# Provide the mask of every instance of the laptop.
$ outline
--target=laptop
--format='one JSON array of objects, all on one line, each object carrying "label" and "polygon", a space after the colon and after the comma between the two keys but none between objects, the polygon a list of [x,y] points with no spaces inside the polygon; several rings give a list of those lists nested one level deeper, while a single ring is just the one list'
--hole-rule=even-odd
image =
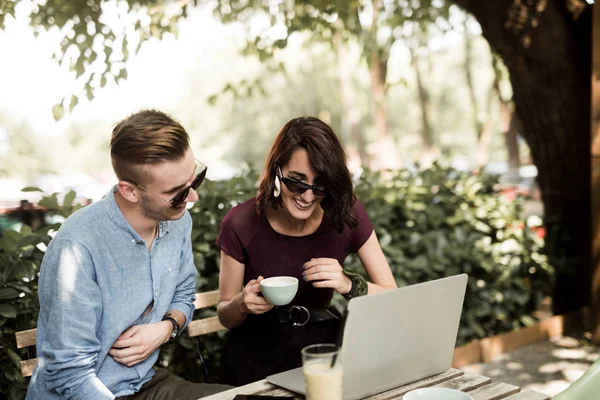
[{"label": "laptop", "polygon": [[[381,293],[351,299],[348,303],[341,343],[343,375],[343,400],[354,400],[369,396],[446,371],[451,365],[468,278],[466,273],[449,277],[404,287]],[[302,367],[266,377],[267,381],[273,384],[298,393],[305,394],[305,385]]]}]

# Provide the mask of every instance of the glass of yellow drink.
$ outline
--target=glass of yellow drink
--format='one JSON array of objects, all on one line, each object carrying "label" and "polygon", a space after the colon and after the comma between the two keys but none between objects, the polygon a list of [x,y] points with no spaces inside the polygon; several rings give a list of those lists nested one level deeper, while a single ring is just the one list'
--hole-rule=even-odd
[{"label": "glass of yellow drink", "polygon": [[306,388],[306,400],[342,400],[342,378],[343,374],[340,350],[335,344],[315,344],[303,348],[302,352],[303,366]]}]

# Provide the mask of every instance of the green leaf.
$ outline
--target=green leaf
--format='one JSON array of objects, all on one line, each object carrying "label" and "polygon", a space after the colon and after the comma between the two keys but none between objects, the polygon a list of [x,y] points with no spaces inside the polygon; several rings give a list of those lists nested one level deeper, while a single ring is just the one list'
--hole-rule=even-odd
[{"label": "green leaf", "polygon": [[29,186],[22,189],[20,190],[23,192],[43,192],[40,188],[31,186]]},{"label": "green leaf", "polygon": [[63,207],[71,207],[74,200],[76,196],[76,193],[73,191],[69,191],[65,196],[63,202]]},{"label": "green leaf", "polygon": [[1,288],[0,291],[0,300],[6,300],[11,299],[18,298],[20,293],[16,290],[13,288]]},{"label": "green leaf", "polygon": [[71,113],[76,106],[77,106],[78,102],[79,101],[77,96],[76,95],[72,95],[71,98],[70,104],[69,108]]},{"label": "green leaf", "polygon": [[56,195],[51,195],[53,196],[48,196],[41,199],[38,203],[41,206],[46,208],[50,210],[57,210],[60,208],[58,202]]},{"label": "green leaf", "polygon": [[17,311],[15,307],[11,305],[7,304],[0,304],[0,315],[6,318],[16,318],[17,314]]},{"label": "green leaf", "polygon": [[16,367],[20,369],[20,367],[21,357],[15,352],[10,348],[6,348],[8,355],[11,360]]},{"label": "green leaf", "polygon": [[31,279],[35,277],[36,271],[36,264],[30,261],[23,260],[18,263],[17,268],[15,272],[15,278],[22,280],[26,278]]},{"label": "green leaf", "polygon": [[0,247],[4,247],[7,252],[13,252],[17,250],[18,246],[17,246],[22,236],[19,232],[9,229],[3,232],[2,240],[0,242],[1,246]]},{"label": "green leaf", "polygon": [[63,118],[65,113],[64,107],[61,103],[54,105],[52,108],[52,113],[55,120],[57,121]]}]

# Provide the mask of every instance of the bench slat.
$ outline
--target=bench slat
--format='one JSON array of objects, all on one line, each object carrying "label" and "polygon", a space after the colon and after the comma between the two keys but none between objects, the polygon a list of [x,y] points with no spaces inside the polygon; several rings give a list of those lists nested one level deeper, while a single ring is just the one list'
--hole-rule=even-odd
[{"label": "bench slat", "polygon": [[35,345],[36,341],[36,329],[31,329],[24,331],[16,332],[15,334],[16,340],[16,344],[18,349]]},{"label": "bench slat", "polygon": [[214,316],[216,317],[211,317],[200,320],[196,320],[191,322],[188,326],[188,333],[190,337],[193,337],[223,330],[227,329],[219,322],[218,317]]},{"label": "bench slat", "polygon": [[214,306],[218,304],[219,294],[218,290],[202,293],[196,293],[196,299],[194,303],[195,310],[209,307]]},{"label": "bench slat", "polygon": [[35,359],[24,360],[20,362],[22,376],[24,377],[28,377],[32,375],[34,369],[37,362],[37,358],[33,358]]}]

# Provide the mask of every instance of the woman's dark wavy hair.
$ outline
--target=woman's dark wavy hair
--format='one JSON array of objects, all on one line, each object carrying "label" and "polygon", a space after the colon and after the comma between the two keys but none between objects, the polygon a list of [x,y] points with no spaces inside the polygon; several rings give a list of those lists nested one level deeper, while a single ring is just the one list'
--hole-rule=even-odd
[{"label": "woman's dark wavy hair", "polygon": [[341,233],[345,225],[354,229],[357,225],[356,219],[352,214],[352,208],[356,199],[353,189],[352,179],[346,164],[346,155],[334,131],[325,123],[315,117],[300,117],[291,120],[285,124],[276,137],[268,156],[256,198],[256,210],[259,215],[264,215],[268,207],[276,208],[282,206],[281,197],[274,197],[274,183],[277,167],[282,167],[288,163],[294,151],[303,147],[307,152],[311,165],[318,175],[319,184],[326,187],[326,193],[321,203],[323,208],[330,217],[331,223],[336,230]]}]

